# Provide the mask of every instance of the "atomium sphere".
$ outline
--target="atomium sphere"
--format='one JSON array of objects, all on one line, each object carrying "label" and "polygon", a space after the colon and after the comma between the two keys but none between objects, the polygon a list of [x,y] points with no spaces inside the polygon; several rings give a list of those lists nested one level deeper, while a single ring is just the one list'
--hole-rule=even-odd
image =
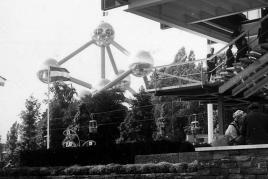
[{"label": "atomium sphere", "polygon": [[110,24],[105,22],[101,22],[101,24],[94,30],[92,38],[98,46],[105,46],[110,45],[114,38],[114,33],[115,33],[113,28]]},{"label": "atomium sphere", "polygon": [[[123,91],[128,90],[126,89],[130,87],[130,82],[131,84],[130,80],[131,82],[130,75],[129,75],[126,77],[117,84],[116,87],[117,87],[123,90]],[[119,76],[126,71],[122,70],[119,70],[117,77],[118,76]]]},{"label": "atomium sphere", "polygon": [[40,70],[37,72],[37,76],[39,80],[45,83],[49,82],[48,81],[48,70],[49,66],[59,67],[57,66],[59,66],[56,60],[54,59],[47,59],[41,66]]},{"label": "atomium sphere", "polygon": [[103,87],[109,83],[110,83],[110,80],[106,79],[101,79],[98,83],[96,88],[99,89],[103,88]]},{"label": "atomium sphere", "polygon": [[90,96],[92,93],[88,90],[81,90],[78,94],[78,98],[81,99],[87,96]]},{"label": "atomium sphere", "polygon": [[153,66],[154,62],[153,58],[149,52],[145,51],[139,51],[136,55],[131,58],[133,58],[133,62],[129,67],[132,71],[132,73],[134,76],[141,77],[145,76],[152,71]]}]

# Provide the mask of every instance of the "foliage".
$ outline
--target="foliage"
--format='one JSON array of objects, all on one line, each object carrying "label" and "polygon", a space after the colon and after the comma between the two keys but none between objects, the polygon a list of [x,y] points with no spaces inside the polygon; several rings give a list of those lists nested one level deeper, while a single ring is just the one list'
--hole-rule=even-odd
[{"label": "foliage", "polygon": [[73,98],[76,93],[75,89],[71,86],[64,83],[59,82],[55,82],[51,90],[54,96],[50,103],[50,130],[50,147],[53,148],[58,148],[62,147],[62,142],[64,138],[63,132],[67,126],[68,126],[73,123],[73,118],[75,115],[77,111],[78,102]]},{"label": "foliage", "polygon": [[121,124],[119,128],[120,130],[120,138],[117,142],[149,142],[153,140],[152,135],[155,130],[155,123],[153,113],[153,106],[151,100],[151,94],[145,92],[145,89],[141,88],[139,93],[138,93],[134,95],[135,99],[131,100],[131,109],[125,119]]},{"label": "foliage", "polygon": [[[75,100],[74,95],[76,94],[76,90],[70,85],[60,82],[55,82],[51,88],[50,87],[50,92],[52,92],[52,97],[49,104],[50,106],[50,147],[53,148],[61,148],[62,146],[62,142],[64,138],[63,132],[66,128],[68,126],[73,123],[73,117],[74,117],[78,107],[78,102],[79,101]],[[43,149],[46,145],[47,125],[47,111],[45,111],[42,115],[41,120],[37,123],[38,129],[38,142],[42,147]],[[49,101],[45,101],[46,103]]]},{"label": "foliage", "polygon": [[113,164],[103,165],[81,166],[75,165],[67,167],[26,167],[14,169],[6,170],[0,170],[0,175],[5,177],[10,176],[75,176],[84,175],[82,176],[91,175],[95,175],[124,174],[125,176],[120,175],[119,177],[127,177],[128,173],[130,178],[134,176],[130,174],[141,174],[172,173],[183,173],[184,175],[189,172],[196,172],[202,165],[195,161],[191,163],[173,163],[163,162],[157,163],[135,164],[129,164],[123,165]]},{"label": "foliage", "polygon": [[20,132],[21,135],[20,136],[21,139],[20,144],[21,150],[34,150],[38,148],[37,143],[36,137],[37,133],[37,128],[36,124],[39,119],[40,115],[40,110],[39,112],[40,106],[40,104],[37,99],[36,99],[32,96],[30,96],[29,99],[27,99],[25,103],[25,107],[26,109],[21,112],[20,116],[22,120]]},{"label": "foliage", "polygon": [[[152,74],[150,83],[149,84],[149,88],[162,87],[181,85],[183,85],[191,83],[192,82],[186,79],[187,78],[191,80],[196,80],[200,81],[202,80],[201,76],[202,78],[201,72],[204,71],[204,70],[201,63],[196,64],[194,63],[195,59],[195,55],[193,50],[191,50],[188,57],[187,57],[184,46],[178,52],[175,57],[173,62],[171,65],[173,66],[163,67],[158,69]],[[193,63],[183,63],[185,62],[191,62]],[[170,74],[168,75],[165,74]]]},{"label": "foliage", "polygon": [[[191,152],[195,150],[193,145],[187,142],[156,141],[151,142],[147,142],[127,143],[115,144],[98,143],[96,145],[89,147],[63,148],[53,149],[46,149],[34,151],[23,151],[20,156],[20,162],[21,166],[68,166],[76,164],[79,165],[91,165],[102,164],[115,163],[120,164],[135,163],[135,156],[140,155],[158,154],[165,153]],[[155,161],[160,161],[159,155],[152,160]]]},{"label": "foliage", "polygon": [[7,155],[5,159],[6,162],[11,161],[14,163],[18,163],[18,139],[19,129],[19,125],[16,121],[15,123],[13,123],[10,129],[7,134],[6,149],[7,147]]},{"label": "foliage", "polygon": [[173,64],[174,63],[180,63],[181,62],[182,63],[186,61],[187,57],[186,50],[185,52],[185,47],[181,47],[178,51],[176,55],[175,56]]},{"label": "foliage", "polygon": [[[157,127],[157,131],[153,137],[157,140],[163,140],[167,139],[170,140],[181,141],[185,139],[184,128],[189,124],[190,120],[193,120],[188,117],[194,114],[204,113],[204,107],[199,105],[197,101],[188,102],[182,101],[178,97],[174,96],[156,96],[153,98],[154,112],[154,116],[156,120]],[[184,47],[182,47],[176,55],[173,63],[178,65],[167,67],[160,68],[158,71],[181,77],[185,77],[201,81],[200,73],[203,69],[202,64],[195,65],[195,63],[190,63],[181,65],[178,63],[189,61],[195,61],[195,53],[191,50],[187,59]],[[167,77],[161,73],[157,74],[153,74],[151,84],[156,84],[157,87],[162,87],[180,85],[190,83],[186,80],[179,78],[171,77]],[[190,74],[200,74],[198,75],[186,76]]]},{"label": "foliage", "polygon": [[[115,141],[119,136],[119,132],[118,127],[125,117],[127,109],[123,104],[125,102],[125,98],[123,92],[119,89],[115,88],[110,90],[104,91],[95,95],[87,95],[83,98],[81,100],[80,113],[80,117],[77,123],[80,126],[79,131],[79,135],[82,139],[86,140],[89,138],[93,138],[97,143],[104,143],[108,145],[115,142]],[[97,134],[89,134],[88,125],[90,120],[95,120],[98,124],[98,130]]]}]

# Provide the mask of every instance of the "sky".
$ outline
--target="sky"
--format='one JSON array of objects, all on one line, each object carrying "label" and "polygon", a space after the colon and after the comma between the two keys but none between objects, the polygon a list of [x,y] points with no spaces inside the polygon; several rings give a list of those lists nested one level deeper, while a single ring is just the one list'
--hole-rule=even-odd
[{"label": "sky", "polygon": [[[170,64],[173,60],[177,51],[184,45],[187,53],[193,49],[197,58],[205,58],[207,53],[206,39],[174,28],[161,31],[159,23],[147,19],[124,11],[125,7],[119,8],[108,12],[108,16],[103,17],[101,9],[101,0],[96,0],[0,0],[0,75],[7,79],[5,86],[0,88],[0,133],[3,143],[6,139],[6,135],[8,130],[15,121],[21,122],[19,114],[25,109],[25,101],[31,94],[41,102],[45,98],[44,94],[48,87],[38,79],[36,74],[45,60],[49,58],[53,58],[59,61],[82,45],[91,40],[92,34],[94,30],[102,20],[111,24],[115,31],[115,41],[132,53],[142,50],[148,51],[152,54],[156,66],[166,64]],[[70,71],[71,76],[92,84],[94,87],[100,80],[100,49],[97,45],[92,45],[70,60],[62,65],[62,66]],[[118,68],[119,69],[127,70],[132,60],[116,49],[111,47],[114,58]],[[143,83],[142,79],[131,76],[131,87],[137,91]],[[110,63],[106,57],[106,75],[108,79],[112,79],[114,74]],[[78,92],[86,89],[75,85],[74,85]]]}]

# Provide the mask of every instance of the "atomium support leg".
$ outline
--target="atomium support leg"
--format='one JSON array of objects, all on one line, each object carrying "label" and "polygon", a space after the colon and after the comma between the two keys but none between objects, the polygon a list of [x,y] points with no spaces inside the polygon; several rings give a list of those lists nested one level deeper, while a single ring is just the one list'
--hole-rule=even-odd
[{"label": "atomium support leg", "polygon": [[92,40],[88,42],[73,52],[58,62],[58,65],[61,65],[66,62],[73,57],[88,47],[95,42]]},{"label": "atomium support leg", "polygon": [[127,76],[131,74],[132,72],[132,71],[130,68],[129,70],[125,72],[120,75],[115,79],[111,82],[106,85],[95,93],[96,94],[108,89],[112,87],[122,80]]},{"label": "atomium support leg", "polygon": [[73,77],[70,77],[70,81],[76,84],[80,85],[89,89],[93,88],[92,87],[92,85],[83,81],[80,80]]},{"label": "atomium support leg", "polygon": [[129,56],[130,54],[126,49],[116,42],[114,41],[113,41],[110,43],[120,51],[126,55]]},{"label": "atomium support leg", "polygon": [[118,70],[115,62],[112,54],[110,46],[106,46],[106,49],[111,63],[114,71],[117,76],[118,74]]},{"label": "atomium support leg", "polygon": [[105,47],[103,46],[101,46],[101,78],[104,79],[105,79]]},{"label": "atomium support leg", "polygon": [[130,87],[127,87],[127,90],[133,95],[137,94],[136,93],[136,91]]}]

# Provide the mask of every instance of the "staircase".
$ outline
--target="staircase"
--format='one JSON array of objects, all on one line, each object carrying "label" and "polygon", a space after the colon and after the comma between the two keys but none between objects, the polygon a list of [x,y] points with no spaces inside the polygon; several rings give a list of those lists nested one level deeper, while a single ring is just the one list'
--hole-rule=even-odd
[{"label": "staircase", "polygon": [[268,44],[261,44],[252,51],[248,55],[247,59],[243,59],[242,62],[246,63],[250,63],[250,60],[252,60],[251,64],[250,64],[244,69],[228,80],[222,85],[219,88],[219,93],[222,94],[230,91],[233,97],[238,96],[243,96],[243,98],[248,98],[259,93],[260,92],[264,93],[262,92],[266,91],[266,85],[268,82],[268,49],[265,49]]}]

